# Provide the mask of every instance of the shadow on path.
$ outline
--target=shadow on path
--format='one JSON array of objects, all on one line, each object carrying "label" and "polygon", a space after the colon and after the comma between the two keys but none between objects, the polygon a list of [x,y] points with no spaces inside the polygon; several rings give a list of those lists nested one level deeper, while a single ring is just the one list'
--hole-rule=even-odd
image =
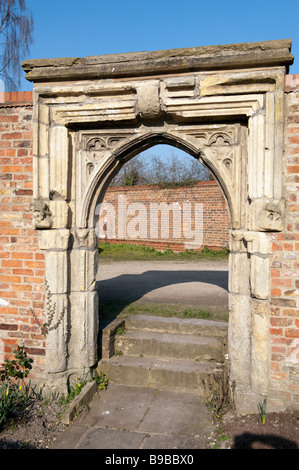
[{"label": "shadow on path", "polygon": [[[193,305],[201,308],[218,307],[224,309],[228,309],[228,270],[149,270],[138,274],[122,274],[108,279],[98,280],[97,287],[101,305],[115,304],[115,317],[128,305],[142,299],[146,296],[146,302],[152,302],[169,304],[179,304],[189,306]],[[163,288],[165,289],[158,292],[153,292]]]}]

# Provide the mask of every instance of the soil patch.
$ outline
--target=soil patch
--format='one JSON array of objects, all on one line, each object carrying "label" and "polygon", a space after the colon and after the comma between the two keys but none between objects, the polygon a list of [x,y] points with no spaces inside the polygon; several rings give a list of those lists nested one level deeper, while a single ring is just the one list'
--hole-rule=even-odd
[{"label": "soil patch", "polygon": [[31,399],[26,409],[19,409],[11,415],[5,423],[0,426],[0,449],[47,449],[59,436],[63,432],[67,426],[60,421],[59,416],[63,410],[58,404],[56,400],[49,403],[42,400]]},{"label": "soil patch", "polygon": [[212,437],[211,448],[232,449],[299,449],[299,423],[298,414],[290,412],[272,413],[267,413],[265,423],[262,423],[260,415],[256,414],[241,416],[237,416],[234,412],[229,411],[220,419],[216,426],[215,432]]}]

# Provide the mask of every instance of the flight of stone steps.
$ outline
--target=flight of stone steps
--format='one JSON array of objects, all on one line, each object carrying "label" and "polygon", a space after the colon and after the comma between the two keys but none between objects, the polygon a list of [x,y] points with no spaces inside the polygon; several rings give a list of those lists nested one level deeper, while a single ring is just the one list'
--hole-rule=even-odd
[{"label": "flight of stone steps", "polygon": [[106,375],[109,381],[125,384],[167,390],[195,392],[205,400],[211,399],[216,394],[218,398],[225,393],[227,373],[226,369],[227,323],[203,319],[183,319],[175,317],[161,317],[142,314],[136,314],[126,319],[117,319],[106,325],[102,324],[101,329],[102,333],[101,358],[98,365],[98,370]]}]

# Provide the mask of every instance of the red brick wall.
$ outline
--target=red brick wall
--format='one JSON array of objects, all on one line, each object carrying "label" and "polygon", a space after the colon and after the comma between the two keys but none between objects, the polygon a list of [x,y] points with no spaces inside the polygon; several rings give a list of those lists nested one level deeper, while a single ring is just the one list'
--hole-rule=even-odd
[{"label": "red brick wall", "polygon": [[271,348],[271,396],[277,399],[278,406],[282,402],[287,406],[299,409],[299,383],[298,374],[299,352],[299,74],[286,76],[286,108],[288,113],[286,123],[285,151],[284,166],[285,186],[287,205],[287,217],[285,230],[281,233],[271,234],[273,252],[271,266],[272,292],[270,322]]},{"label": "red brick wall", "polygon": [[[114,207],[116,216],[115,238],[106,237],[105,241],[116,242],[125,242],[145,245],[154,247],[161,250],[169,248],[175,251],[185,251],[185,242],[192,241],[192,237],[188,239],[184,237],[183,216],[183,204],[188,203],[191,210],[191,223],[190,228],[193,230],[200,225],[195,222],[194,215],[195,204],[202,204],[203,214],[203,241],[202,246],[206,246],[217,249],[228,246],[228,231],[229,225],[226,204],[220,188],[216,181],[203,181],[189,187],[165,188],[147,186],[119,187],[116,188],[112,187],[108,189],[103,202],[111,204]],[[145,210],[146,219],[141,220],[146,226],[146,237],[133,238],[128,235],[127,238],[118,238],[118,199],[120,195],[125,196],[127,207],[131,204],[136,203],[142,203]],[[158,212],[159,227],[158,228],[158,237],[150,237],[150,203],[160,204],[165,203],[170,207],[174,204],[178,205],[181,211],[181,239],[175,236],[173,221],[173,216],[171,210],[168,218],[161,216],[161,211]],[[161,230],[161,222],[169,224],[169,238],[163,237]],[[138,212],[126,216],[127,225],[135,218]],[[109,219],[107,219],[107,228],[108,230]],[[107,232],[109,236],[109,230]]]},{"label": "red brick wall", "polygon": [[40,374],[43,368],[45,345],[44,339],[28,308],[33,308],[39,316],[44,309],[44,261],[43,256],[39,251],[36,231],[32,227],[32,215],[30,211],[30,205],[32,198],[32,180],[33,176],[32,161],[32,92],[4,93],[5,102],[0,102],[0,206],[1,210],[0,227],[0,364],[5,357],[10,358],[13,350],[19,344],[25,344],[29,356],[34,359],[31,379]]}]

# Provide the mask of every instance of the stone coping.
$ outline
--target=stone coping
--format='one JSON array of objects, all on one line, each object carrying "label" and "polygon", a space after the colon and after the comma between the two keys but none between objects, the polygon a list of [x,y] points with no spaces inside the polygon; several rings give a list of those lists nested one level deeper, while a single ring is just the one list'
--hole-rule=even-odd
[{"label": "stone coping", "polygon": [[85,57],[66,58],[30,59],[22,62],[22,67],[27,74],[26,78],[32,82],[46,81],[112,78],[120,77],[149,76],[172,73],[188,73],[198,71],[220,70],[229,69],[283,66],[287,67],[293,63],[294,58],[290,51],[292,42],[290,39],[248,43],[196,47],[146,52],[134,52]]}]

